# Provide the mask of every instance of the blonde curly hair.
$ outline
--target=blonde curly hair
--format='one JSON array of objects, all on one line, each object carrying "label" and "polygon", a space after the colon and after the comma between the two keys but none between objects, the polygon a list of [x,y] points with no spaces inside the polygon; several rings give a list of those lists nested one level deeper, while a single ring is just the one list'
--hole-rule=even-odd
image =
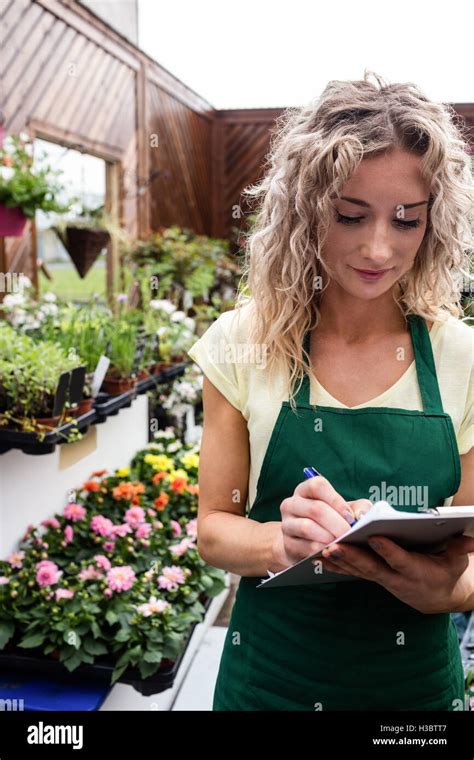
[{"label": "blonde curly hair", "polygon": [[331,218],[332,196],[340,196],[342,188],[357,168],[363,158],[383,153],[396,146],[421,156],[421,172],[430,189],[427,228],[412,268],[398,283],[399,291],[394,297],[405,317],[411,313],[436,320],[449,313],[461,318],[460,281],[469,276],[469,255],[472,251],[473,180],[468,142],[462,120],[450,106],[431,102],[414,83],[387,84],[379,75],[366,69],[362,80],[344,81],[330,80],[320,97],[303,107],[286,109],[277,120],[261,181],[244,189],[244,196],[259,201],[255,222],[245,239],[244,268],[235,305],[237,310],[248,303],[252,309],[250,342],[265,346],[270,378],[282,360],[287,368],[290,403],[294,406],[293,381],[303,379],[310,358],[302,345],[303,335],[318,323],[318,305],[323,291],[313,286],[324,273],[322,252]]}]

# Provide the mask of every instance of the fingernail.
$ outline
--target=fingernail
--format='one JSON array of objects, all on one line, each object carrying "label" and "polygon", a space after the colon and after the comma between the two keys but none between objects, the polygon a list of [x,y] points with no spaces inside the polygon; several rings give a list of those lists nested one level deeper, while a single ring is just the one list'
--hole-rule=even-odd
[{"label": "fingernail", "polygon": [[343,513],[343,516],[350,525],[351,525],[355,522],[355,518],[353,514],[351,512],[347,511]]},{"label": "fingernail", "polygon": [[338,549],[334,550],[329,553],[329,558],[340,559],[343,555],[343,553]]},{"label": "fingernail", "polygon": [[381,544],[377,541],[370,539],[369,538],[368,542],[371,548],[372,548],[376,551],[377,551],[381,548]]}]

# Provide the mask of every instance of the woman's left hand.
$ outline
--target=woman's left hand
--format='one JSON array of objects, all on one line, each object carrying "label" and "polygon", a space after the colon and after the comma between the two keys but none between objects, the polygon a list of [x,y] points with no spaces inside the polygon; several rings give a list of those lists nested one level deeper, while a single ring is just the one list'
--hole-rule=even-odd
[{"label": "woman's left hand", "polygon": [[[322,561],[324,568],[332,572],[338,572],[377,582],[402,601],[421,612],[430,614],[455,611],[457,607],[462,606],[473,593],[474,577],[460,579],[469,565],[469,552],[474,552],[474,538],[459,536],[448,540],[443,550],[436,554],[425,554],[407,551],[388,538],[375,536],[368,541],[373,551],[352,545],[344,544],[335,544],[323,552]],[[339,559],[334,556],[334,551],[341,553]],[[312,562],[321,561],[320,557]]]}]

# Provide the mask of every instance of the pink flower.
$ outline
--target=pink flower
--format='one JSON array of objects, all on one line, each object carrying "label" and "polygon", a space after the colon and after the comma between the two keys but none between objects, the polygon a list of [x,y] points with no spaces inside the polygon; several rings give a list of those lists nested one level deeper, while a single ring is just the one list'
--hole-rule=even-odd
[{"label": "pink flower", "polygon": [[112,529],[112,535],[115,537],[120,536],[118,537],[123,537],[132,532],[132,529],[129,524],[125,523],[118,525],[114,525]]},{"label": "pink flower", "polygon": [[111,566],[111,564],[108,558],[103,555],[95,555],[94,559],[99,566],[101,568],[105,570],[109,570]]},{"label": "pink flower", "polygon": [[187,523],[186,527],[186,531],[187,535],[192,537],[193,538],[197,538],[197,524],[198,522],[196,518]]},{"label": "pink flower", "polygon": [[117,566],[109,569],[107,573],[107,581],[109,589],[120,592],[130,589],[136,579],[135,573],[130,566]]},{"label": "pink flower", "polygon": [[156,516],[157,512],[153,509],[152,508],[148,508],[147,510],[147,514],[151,517],[152,517]]},{"label": "pink flower", "polygon": [[80,580],[94,580],[103,578],[103,574],[97,568],[92,565],[89,565],[81,571],[78,576]]},{"label": "pink flower", "polygon": [[97,515],[92,518],[91,523],[91,528],[94,532],[107,537],[112,535],[113,533],[114,526],[111,520],[101,515]]},{"label": "pink flower", "polygon": [[103,594],[108,597],[111,597],[113,594],[112,590],[109,588],[108,588],[104,590]]},{"label": "pink flower", "polygon": [[141,523],[136,530],[136,534],[135,534],[137,538],[147,538],[150,534],[152,528],[151,524],[147,523]]},{"label": "pink flower", "polygon": [[145,603],[138,606],[136,608],[139,613],[145,617],[147,617],[154,613],[160,613],[170,606],[169,602],[157,598],[152,596],[147,604]]},{"label": "pink flower", "polygon": [[180,536],[182,532],[182,529],[180,525],[177,521],[173,520],[171,520],[171,525],[173,530],[174,536]]},{"label": "pink flower", "polygon": [[58,601],[61,599],[70,599],[74,597],[74,592],[71,590],[60,588],[61,589],[57,589],[55,593],[56,599]]},{"label": "pink flower", "polygon": [[55,529],[59,529],[60,525],[59,521],[55,518],[48,518],[44,520],[40,523],[45,527],[51,527]]},{"label": "pink flower", "polygon": [[5,585],[9,583],[10,582],[10,578],[6,576],[0,576],[0,585]]},{"label": "pink flower", "polygon": [[8,561],[12,566],[13,567],[19,569],[22,567],[22,560],[24,559],[25,553],[24,551],[13,552],[7,559],[7,563]]},{"label": "pink flower", "polygon": [[183,538],[179,544],[173,545],[169,547],[170,553],[174,556],[178,557],[183,555],[188,549],[195,548],[195,544],[191,538]]},{"label": "pink flower", "polygon": [[125,514],[125,519],[128,524],[133,528],[137,528],[139,524],[144,522],[145,518],[145,513],[143,509],[138,506],[134,506],[127,510]]},{"label": "pink flower", "polygon": [[115,542],[113,541],[106,541],[108,542],[104,542],[103,547],[104,550],[108,552],[113,552],[115,548]]},{"label": "pink flower", "polygon": [[37,583],[42,587],[49,586],[57,583],[61,577],[62,573],[56,564],[48,560],[44,560],[36,565],[37,569],[36,578]]},{"label": "pink flower", "polygon": [[155,521],[153,521],[152,525],[154,530],[158,530],[162,528],[163,528],[163,524],[161,521],[157,520]]},{"label": "pink flower", "polygon": [[183,584],[185,581],[185,576],[182,569],[178,566],[172,565],[163,568],[162,573],[158,578],[158,585],[162,588],[169,590],[172,590],[178,588],[178,584]]},{"label": "pink flower", "polygon": [[64,538],[67,545],[73,541],[74,532],[73,527],[69,525],[65,527],[64,532]]},{"label": "pink flower", "polygon": [[74,522],[84,519],[86,515],[86,510],[81,504],[71,503],[65,506],[64,513],[65,518],[70,519]]}]

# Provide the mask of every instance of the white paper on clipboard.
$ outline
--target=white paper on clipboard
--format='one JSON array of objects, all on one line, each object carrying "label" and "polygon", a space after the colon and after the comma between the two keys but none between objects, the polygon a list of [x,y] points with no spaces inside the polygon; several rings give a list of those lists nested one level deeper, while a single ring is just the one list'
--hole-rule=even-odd
[{"label": "white paper on clipboard", "polygon": [[[376,535],[388,537],[405,548],[420,551],[429,551],[449,538],[458,534],[474,535],[474,506],[440,507],[424,512],[406,512],[395,509],[383,500],[375,503],[347,532],[327,545],[330,546],[335,543],[345,543],[359,545],[367,545],[367,538]],[[357,577],[333,573],[313,565],[313,560],[321,556],[324,546],[320,551],[275,574],[269,573],[270,577],[263,580],[256,588],[271,588],[292,585],[301,585],[362,580]]]}]

